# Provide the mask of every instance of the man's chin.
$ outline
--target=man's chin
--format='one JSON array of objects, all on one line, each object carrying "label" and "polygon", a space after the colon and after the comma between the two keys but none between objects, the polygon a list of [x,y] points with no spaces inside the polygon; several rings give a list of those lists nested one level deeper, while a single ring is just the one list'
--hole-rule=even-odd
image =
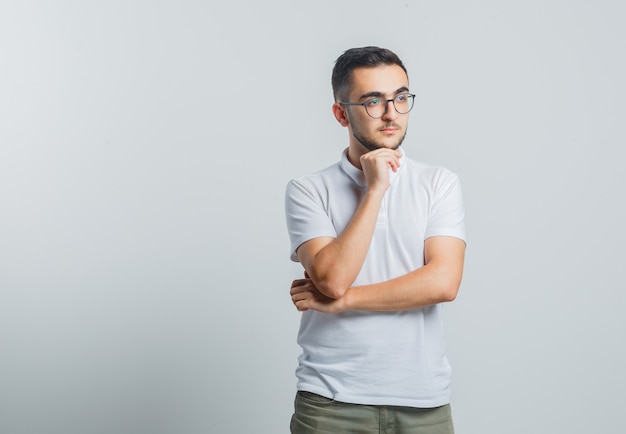
[{"label": "man's chin", "polygon": [[398,139],[398,137],[394,138],[389,137],[383,140],[379,141],[366,140],[358,135],[354,135],[358,142],[367,150],[371,151],[379,149],[390,149],[394,150],[398,149],[404,140],[405,135]]},{"label": "man's chin", "polygon": [[371,151],[379,149],[387,149],[396,150],[401,146],[402,142],[394,144],[395,143],[381,143],[383,144],[375,143],[377,144],[371,143],[361,143],[364,147],[370,151]]},{"label": "man's chin", "polygon": [[399,138],[397,137],[396,136],[395,140],[392,138],[388,138],[387,140],[383,140],[377,143],[376,142],[376,146],[380,149],[380,148],[387,149],[396,150],[400,147],[404,140],[405,135]]}]

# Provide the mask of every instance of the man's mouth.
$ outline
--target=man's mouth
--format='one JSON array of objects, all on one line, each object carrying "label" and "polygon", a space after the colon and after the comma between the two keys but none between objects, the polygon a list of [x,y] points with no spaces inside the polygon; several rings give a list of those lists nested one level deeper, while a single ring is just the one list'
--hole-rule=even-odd
[{"label": "man's mouth", "polygon": [[386,126],[382,128],[379,131],[383,132],[382,133],[390,135],[395,133],[400,129],[396,126]]}]

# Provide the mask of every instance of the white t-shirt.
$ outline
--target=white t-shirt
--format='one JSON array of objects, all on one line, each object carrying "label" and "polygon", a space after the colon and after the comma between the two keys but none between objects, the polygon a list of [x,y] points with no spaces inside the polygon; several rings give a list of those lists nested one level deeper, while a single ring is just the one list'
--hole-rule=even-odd
[{"label": "white t-shirt", "polygon": [[[303,312],[298,338],[302,351],[296,371],[299,390],[307,391],[340,401],[359,404],[434,407],[450,403],[450,368],[445,352],[441,304],[405,311],[387,312],[351,311],[338,314],[326,314],[310,310]],[[382,202],[374,235],[363,266],[355,282],[355,286],[382,282],[410,272],[424,265],[424,239],[434,236],[450,236],[465,240],[464,213],[461,191],[457,176],[448,170],[407,159],[403,152],[399,172],[391,172],[391,182]],[[304,241],[323,236],[336,237],[347,226],[363,196],[366,184],[363,173],[349,162],[345,150],[339,162],[321,171],[291,180],[287,185],[285,201],[287,225],[291,242],[291,260],[298,261],[296,250]]]}]

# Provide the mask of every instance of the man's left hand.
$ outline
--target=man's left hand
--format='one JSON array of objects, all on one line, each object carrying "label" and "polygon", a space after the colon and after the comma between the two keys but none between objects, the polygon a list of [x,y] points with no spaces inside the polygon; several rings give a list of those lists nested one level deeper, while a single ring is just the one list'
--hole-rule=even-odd
[{"label": "man's left hand", "polygon": [[290,291],[292,301],[299,311],[306,311],[310,309],[321,312],[334,314],[344,311],[344,301],[341,299],[333,299],[321,293],[315,286],[313,282],[310,278],[293,280]]}]

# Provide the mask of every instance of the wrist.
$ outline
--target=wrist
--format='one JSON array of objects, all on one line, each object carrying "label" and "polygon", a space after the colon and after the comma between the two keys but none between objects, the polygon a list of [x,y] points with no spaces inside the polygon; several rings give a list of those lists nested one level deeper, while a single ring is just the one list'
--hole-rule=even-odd
[{"label": "wrist", "polygon": [[382,199],[387,189],[387,187],[381,186],[367,186],[365,196],[366,198],[370,198],[371,200],[375,200],[379,202],[383,200]]},{"label": "wrist", "polygon": [[345,293],[338,301],[340,301],[340,312],[344,312],[346,311],[353,310],[352,304],[353,300],[353,296],[352,298],[353,293],[352,288],[349,288]]}]

